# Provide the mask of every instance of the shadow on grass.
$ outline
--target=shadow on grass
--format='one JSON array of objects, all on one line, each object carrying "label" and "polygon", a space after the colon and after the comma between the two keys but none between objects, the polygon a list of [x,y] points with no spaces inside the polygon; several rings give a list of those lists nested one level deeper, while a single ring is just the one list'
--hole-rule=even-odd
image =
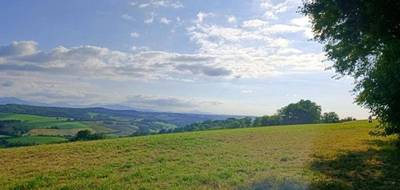
[{"label": "shadow on grass", "polygon": [[400,150],[394,146],[395,142],[391,141],[374,140],[366,142],[373,147],[366,151],[360,151],[356,152],[348,151],[339,153],[335,159],[326,159],[317,157],[311,165],[311,169],[327,177],[324,179],[320,179],[311,183],[308,189],[326,189],[330,190],[343,189],[360,189],[364,190],[373,189],[380,189],[384,190],[395,189],[400,189]]},{"label": "shadow on grass", "polygon": [[308,189],[308,185],[307,184],[296,181],[288,180],[290,179],[280,180],[274,180],[268,179],[270,180],[266,180],[258,182],[253,184],[249,187],[246,187],[238,188],[238,190],[284,190],[306,190]]}]

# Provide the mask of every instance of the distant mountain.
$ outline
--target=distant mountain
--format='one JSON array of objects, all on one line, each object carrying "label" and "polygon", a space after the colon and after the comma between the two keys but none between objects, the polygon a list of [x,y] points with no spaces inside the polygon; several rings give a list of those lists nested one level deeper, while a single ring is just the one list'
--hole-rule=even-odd
[{"label": "distant mountain", "polygon": [[0,105],[11,104],[18,104],[33,105],[39,105],[36,103],[23,100],[13,97],[0,97]]},{"label": "distant mountain", "polygon": [[135,108],[132,107],[119,104],[106,104],[102,105],[95,104],[88,106],[85,107],[100,107],[108,109],[117,110],[133,110],[145,112],[157,112],[159,111],[149,109]]},{"label": "distant mountain", "polygon": [[100,125],[115,132],[112,133],[120,136],[129,135],[138,130],[141,130],[157,132],[161,130],[166,130],[184,127],[191,124],[211,120],[224,120],[228,118],[242,118],[245,116],[220,115],[212,114],[190,113],[181,113],[159,112],[151,110],[138,110],[131,107],[117,104],[101,105],[102,106],[94,105],[88,107],[76,106],[72,106],[59,103],[55,104],[47,104],[23,100],[12,97],[4,97],[0,99],[0,113],[6,113],[27,114],[51,117],[60,117],[75,121],[89,123],[96,125]]},{"label": "distant mountain", "polygon": [[[147,112],[132,110],[117,110],[104,108],[100,107],[86,108],[53,107],[45,106],[37,106],[18,104],[8,104],[4,105],[0,105],[0,112],[37,115],[55,117],[60,117],[71,118],[75,120],[85,121],[102,120],[113,120],[113,118],[118,118],[126,120],[136,120],[159,121],[175,125],[178,127],[180,127],[197,122],[200,122],[208,120],[222,120],[233,117],[238,118],[243,116],[218,115],[202,114],[179,113],[159,112]],[[25,102],[19,101],[13,100],[14,102],[23,103]],[[12,101],[7,101],[7,103],[12,102]]]},{"label": "distant mountain", "polygon": [[[75,108],[89,108],[96,107],[109,109],[114,110],[132,110],[144,112],[160,112],[160,111],[149,109],[136,108],[129,106],[118,104],[100,104],[80,105],[73,105],[65,103],[60,102],[52,103],[44,103],[31,101],[23,100],[18,98],[12,97],[0,97],[0,105],[12,104],[23,105],[39,106],[50,107],[54,107]],[[192,113],[196,114],[207,114],[214,115],[212,114],[198,111]]]},{"label": "distant mountain", "polygon": [[[76,105],[72,105],[65,103],[60,102],[50,103],[44,103],[32,101],[23,100],[18,98],[12,97],[0,97],[0,105],[12,104],[23,105],[40,106],[55,107],[59,107],[78,108],[82,108],[86,106]],[[96,105],[92,105],[94,106],[88,106],[91,107],[100,107]]]}]

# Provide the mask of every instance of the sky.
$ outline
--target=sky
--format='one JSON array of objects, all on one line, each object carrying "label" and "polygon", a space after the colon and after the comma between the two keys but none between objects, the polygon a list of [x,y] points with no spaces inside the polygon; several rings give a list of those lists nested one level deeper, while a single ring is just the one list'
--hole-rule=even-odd
[{"label": "sky", "polygon": [[302,99],[309,99],[322,106],[324,112],[335,111],[342,117],[351,116],[365,119],[369,112],[354,103],[354,80],[346,76],[335,80],[335,72],[329,69],[332,64],[325,56],[322,45],[312,40],[313,35],[308,18],[297,12],[302,0],[147,0],[71,0],[67,1],[55,0],[31,0],[9,1],[0,1],[0,97],[15,97],[36,102],[73,105],[122,105],[140,109],[177,112],[246,115],[259,115],[274,114],[279,108]]}]

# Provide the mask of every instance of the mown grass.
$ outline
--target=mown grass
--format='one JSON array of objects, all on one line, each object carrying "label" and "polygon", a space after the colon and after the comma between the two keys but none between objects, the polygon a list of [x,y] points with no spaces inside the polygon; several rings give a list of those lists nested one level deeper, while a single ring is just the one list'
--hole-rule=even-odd
[{"label": "mown grass", "polygon": [[275,189],[360,189],[396,189],[400,183],[398,151],[390,143],[394,138],[375,137],[368,134],[374,126],[366,121],[358,121],[350,123],[285,126],[208,131],[103,140],[7,149],[0,150],[0,187],[7,189],[258,189]]}]

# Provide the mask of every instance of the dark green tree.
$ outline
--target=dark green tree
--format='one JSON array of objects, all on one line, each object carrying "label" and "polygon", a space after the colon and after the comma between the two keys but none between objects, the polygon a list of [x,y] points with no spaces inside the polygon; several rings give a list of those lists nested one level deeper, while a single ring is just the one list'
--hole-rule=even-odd
[{"label": "dark green tree", "polygon": [[262,116],[261,119],[261,125],[263,126],[278,125],[281,123],[281,119],[279,115],[270,115],[272,116],[265,115],[267,116]]},{"label": "dark green tree", "polygon": [[70,140],[75,141],[81,141],[92,140],[103,139],[106,137],[102,134],[93,133],[89,130],[85,129],[86,130],[81,130],[77,132],[77,134]]},{"label": "dark green tree", "polygon": [[92,132],[89,130],[80,130],[80,132],[79,130],[75,136],[74,140],[90,140],[91,138]]},{"label": "dark green tree", "polygon": [[319,122],[321,114],[321,107],[315,103],[309,100],[300,100],[299,102],[290,104],[278,110],[278,116],[280,117],[282,124],[300,124],[311,123],[315,123]]},{"label": "dark green tree", "polygon": [[354,90],[357,96],[356,101],[357,103],[370,109],[381,121],[381,125],[385,130],[387,134],[400,134],[400,20],[400,0],[311,0],[304,3],[301,12],[310,18],[315,39],[324,45],[327,56],[334,63],[332,67],[340,76],[349,75],[355,78],[356,86]]},{"label": "dark green tree", "polygon": [[327,112],[329,113],[324,113],[321,118],[321,121],[324,123],[335,123],[339,122],[339,118],[338,114],[337,114],[334,112]]}]

